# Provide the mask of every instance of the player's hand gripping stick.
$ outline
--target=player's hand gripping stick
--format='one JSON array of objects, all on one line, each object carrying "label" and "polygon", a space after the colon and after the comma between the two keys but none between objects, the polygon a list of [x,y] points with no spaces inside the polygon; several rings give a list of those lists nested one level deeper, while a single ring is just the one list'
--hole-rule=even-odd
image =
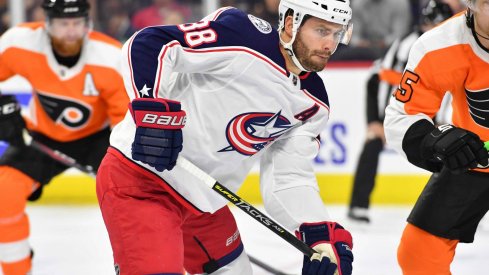
[{"label": "player's hand gripping stick", "polygon": [[[296,248],[305,255],[305,259],[313,265],[306,263],[306,270],[303,270],[303,274],[311,274],[351,275],[353,256],[351,251],[352,243],[350,233],[338,224],[329,222],[314,224],[302,224],[298,233],[302,239],[297,238],[270,218],[221,184],[216,180],[199,168],[183,157],[179,157],[176,165],[185,170],[206,184],[210,188],[253,218],[290,244]],[[311,257],[319,259],[316,265],[316,261],[312,261]],[[310,247],[312,244],[318,251]],[[330,273],[326,273],[325,266]],[[309,243],[310,240],[318,242]],[[327,225],[327,229],[323,228]],[[306,243],[301,240],[306,240]]]},{"label": "player's hand gripping stick", "polygon": [[335,222],[320,222],[318,223],[302,223],[295,235],[318,252],[311,257],[304,256],[302,272],[302,275],[316,275],[320,274],[333,275],[352,275],[352,270],[353,254],[351,250],[353,245],[351,233]]},{"label": "player's hand gripping stick", "polygon": [[298,239],[296,237],[260,211],[221,184],[205,172],[183,157],[179,157],[176,164],[206,184],[210,188],[253,218],[300,251],[308,257],[310,257],[317,252],[305,243]]},{"label": "player's hand gripping stick", "polygon": [[484,148],[484,144],[478,135],[468,130],[448,124],[440,125],[424,137],[421,146],[422,157],[427,160],[437,160],[443,162],[445,168],[454,173],[459,174],[471,169],[479,167],[484,168],[489,166],[488,151]]}]

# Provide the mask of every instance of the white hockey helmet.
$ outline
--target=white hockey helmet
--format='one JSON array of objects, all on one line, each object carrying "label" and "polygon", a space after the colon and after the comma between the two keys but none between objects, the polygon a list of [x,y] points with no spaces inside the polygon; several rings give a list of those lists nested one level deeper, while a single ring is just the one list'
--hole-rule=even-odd
[{"label": "white hockey helmet", "polygon": [[350,5],[350,0],[281,0],[279,6],[279,24],[278,29],[280,33],[285,27],[285,21],[287,12],[289,9],[293,10],[293,16],[292,39],[287,43],[280,39],[280,42],[289,54],[297,67],[303,71],[307,71],[300,63],[294,53],[292,45],[296,38],[297,32],[303,21],[306,15],[311,16],[344,26],[343,30],[337,38],[337,42],[336,47],[340,43],[347,45],[351,39],[352,29],[352,25],[350,21],[352,17],[352,11]]}]

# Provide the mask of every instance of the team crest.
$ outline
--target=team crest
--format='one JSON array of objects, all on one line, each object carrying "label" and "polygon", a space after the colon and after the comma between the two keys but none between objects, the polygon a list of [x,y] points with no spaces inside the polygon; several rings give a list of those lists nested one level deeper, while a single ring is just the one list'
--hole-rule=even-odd
[{"label": "team crest", "polygon": [[249,14],[248,16],[250,20],[261,33],[267,34],[271,33],[272,29],[271,25],[266,21],[262,19]]},{"label": "team crest", "polygon": [[92,111],[90,106],[80,101],[76,101],[72,98],[43,94],[39,91],[37,94],[40,103],[43,109],[46,113],[56,124],[60,124],[69,129],[77,129],[85,125],[88,121],[91,115]]},{"label": "team crest", "polygon": [[229,123],[226,130],[226,136],[230,146],[220,150],[220,152],[236,151],[244,155],[250,156],[255,154],[265,147],[268,144],[283,134],[287,130],[292,127],[288,119],[281,115],[280,111],[277,113],[247,113],[241,114],[233,118]]}]

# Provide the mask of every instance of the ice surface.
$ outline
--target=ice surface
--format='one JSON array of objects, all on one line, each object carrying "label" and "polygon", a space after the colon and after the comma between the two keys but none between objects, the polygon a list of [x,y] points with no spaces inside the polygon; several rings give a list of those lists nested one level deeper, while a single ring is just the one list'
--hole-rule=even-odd
[{"label": "ice surface", "polygon": [[[75,207],[71,206],[45,206],[29,205],[28,210],[31,222],[31,243],[35,251],[33,275],[97,275],[114,274],[110,244],[98,207],[94,206]],[[349,223],[346,219],[346,206],[328,206],[331,216],[335,218],[353,233],[354,241],[354,249],[355,257],[353,274],[362,275],[392,275],[401,274],[396,262],[396,250],[400,235],[405,225],[404,221],[409,212],[410,207],[373,207],[371,213],[372,223],[367,226],[361,226]],[[233,209],[239,225],[247,253],[267,263],[275,268],[291,274],[299,274],[302,259],[300,254],[291,246],[239,210]],[[474,244],[463,244],[459,245],[452,268],[453,274],[480,274],[487,271],[486,263],[489,250],[489,230],[479,230]],[[268,275],[269,273],[254,265],[255,275]]]}]

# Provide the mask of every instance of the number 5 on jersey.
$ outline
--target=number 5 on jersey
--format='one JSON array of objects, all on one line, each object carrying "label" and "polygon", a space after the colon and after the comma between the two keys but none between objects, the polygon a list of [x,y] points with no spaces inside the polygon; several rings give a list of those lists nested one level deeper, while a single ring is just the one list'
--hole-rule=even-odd
[{"label": "number 5 on jersey", "polygon": [[212,43],[217,41],[218,34],[211,28],[209,28],[210,24],[210,21],[201,21],[196,23],[190,23],[178,25],[178,28],[184,33],[185,41],[189,47],[193,48],[201,45],[205,43]]},{"label": "number 5 on jersey", "polygon": [[414,83],[412,82],[417,83],[419,80],[419,76],[413,72],[409,71],[410,70],[405,70],[400,84],[395,94],[396,99],[404,103],[410,101],[411,98],[413,93],[413,88],[411,84]]}]

